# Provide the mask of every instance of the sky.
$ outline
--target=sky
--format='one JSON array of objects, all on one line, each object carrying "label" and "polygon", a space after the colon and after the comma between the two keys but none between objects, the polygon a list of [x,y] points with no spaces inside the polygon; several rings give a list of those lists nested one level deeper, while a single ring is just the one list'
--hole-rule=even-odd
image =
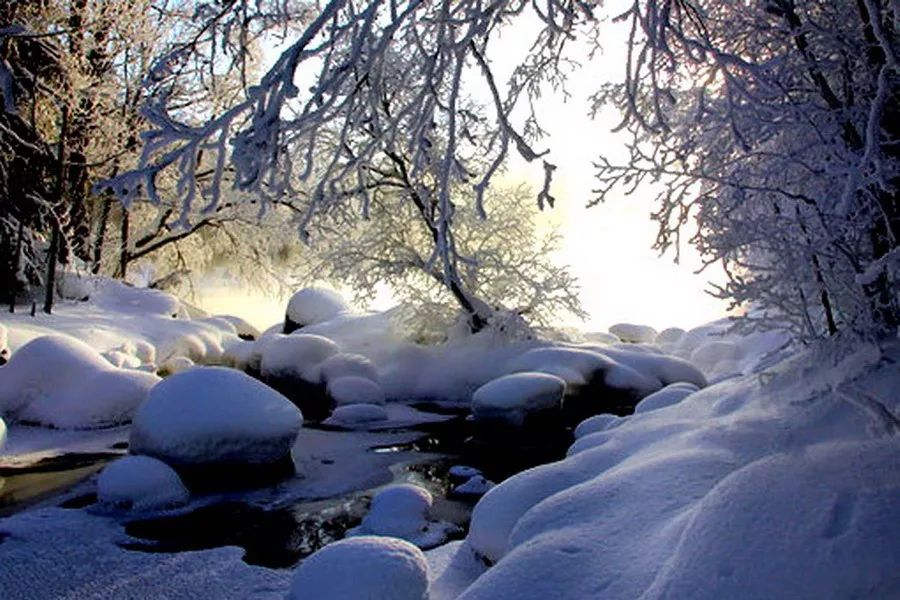
[{"label": "sky", "polygon": [[[673,253],[661,257],[652,247],[656,234],[656,224],[649,219],[654,206],[655,189],[644,188],[627,197],[622,193],[615,194],[605,203],[587,209],[595,185],[593,163],[601,153],[613,158],[625,158],[624,135],[611,133],[621,118],[612,107],[592,119],[588,116],[588,96],[603,84],[623,79],[626,24],[602,23],[603,51],[571,76],[568,87],[571,96],[565,103],[559,94],[547,93],[537,104],[548,137],[534,145],[538,149],[550,149],[549,161],[557,165],[554,194],[557,198],[556,208],[546,211],[547,223],[558,226],[564,241],[557,258],[568,265],[580,279],[582,304],[590,316],[586,321],[561,323],[588,331],[604,331],[611,325],[622,322],[646,324],[659,329],[671,326],[690,328],[723,316],[728,304],[707,294],[710,280],[722,282],[721,270],[712,268],[697,275],[701,260],[689,245],[682,246],[680,264],[673,263]],[[258,292],[240,292],[217,285],[206,285],[199,301],[209,310],[234,312],[261,326],[280,320],[286,299],[268,297]],[[504,52],[491,58],[499,82],[503,80],[527,49],[531,39],[529,27],[518,24],[505,33],[497,46]],[[514,156],[499,183],[519,183],[525,180],[537,189],[544,174],[540,164],[528,164]],[[391,302],[390,294],[384,294],[374,308],[386,308]],[[582,57],[585,50],[575,47],[574,57]]]}]

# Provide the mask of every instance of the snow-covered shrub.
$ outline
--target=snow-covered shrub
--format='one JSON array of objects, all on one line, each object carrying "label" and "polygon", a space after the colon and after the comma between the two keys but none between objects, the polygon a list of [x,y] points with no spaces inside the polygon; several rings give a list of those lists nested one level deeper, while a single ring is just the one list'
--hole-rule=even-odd
[{"label": "snow-covered shrub", "polygon": [[105,504],[140,511],[173,507],[185,504],[189,499],[190,495],[177,473],[164,462],[148,456],[126,456],[108,465],[101,473],[97,481],[98,499]]},{"label": "snow-covered shrub", "polygon": [[220,367],[198,367],[170,376],[154,388],[135,416],[130,436],[130,451],[134,454],[143,454],[157,458],[175,467],[223,464],[248,465],[267,465],[289,458],[292,445],[300,430],[303,420],[300,410],[278,392],[239,371]]},{"label": "snow-covered shrub", "polygon": [[394,538],[377,536],[360,536],[346,539],[327,545],[303,561],[294,573],[288,600],[326,599],[331,600],[428,600],[428,564],[422,551],[408,542]]},{"label": "snow-covered shrub", "polygon": [[0,371],[0,413],[15,419],[58,428],[96,428],[129,422],[150,390],[160,379],[154,375],[139,371],[116,368],[90,347],[70,336],[40,336],[20,348]]}]

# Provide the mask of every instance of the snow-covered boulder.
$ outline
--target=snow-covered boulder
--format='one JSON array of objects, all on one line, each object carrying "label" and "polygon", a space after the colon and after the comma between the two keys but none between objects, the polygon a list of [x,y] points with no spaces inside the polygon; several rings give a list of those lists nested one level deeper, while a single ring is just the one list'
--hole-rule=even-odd
[{"label": "snow-covered boulder", "polygon": [[310,383],[318,383],[318,367],[326,359],[339,352],[338,346],[327,338],[318,335],[300,334],[292,335],[276,335],[264,340],[260,365],[261,374],[265,378],[289,379],[294,380],[300,379]]},{"label": "snow-covered boulder", "polygon": [[21,347],[0,371],[0,413],[17,420],[58,428],[86,429],[103,427],[125,423],[131,420],[136,410],[159,380],[155,375],[135,370],[116,368],[89,346],[71,337],[54,335],[38,337]]},{"label": "snow-covered boulder", "polygon": [[[198,367],[171,376],[155,387],[135,416],[130,438],[130,452],[156,457],[174,467],[189,484],[216,485],[215,476],[265,480],[294,472],[290,451],[303,423],[303,417],[299,409],[280,393],[241,372],[221,367]],[[233,482],[223,481],[218,485],[227,485]]]},{"label": "snow-covered boulder", "polygon": [[192,368],[196,366],[195,362],[188,357],[178,355],[180,356],[173,356],[164,361],[159,367],[157,372],[161,376],[169,376]]},{"label": "snow-covered boulder", "polygon": [[431,519],[429,514],[433,501],[432,495],[424,488],[411,484],[396,484],[385,488],[375,495],[370,506],[369,511],[359,526],[348,531],[349,536],[373,535],[394,537],[406,540],[423,548],[433,547],[445,542],[448,536],[457,530],[456,526]]},{"label": "snow-covered boulder", "polygon": [[474,477],[482,474],[482,472],[477,468],[465,465],[454,465],[447,471],[451,482],[462,483]]},{"label": "snow-covered boulder", "polygon": [[224,320],[231,324],[234,329],[237,336],[244,341],[250,341],[258,339],[262,333],[258,329],[247,321],[240,317],[231,315],[218,315],[216,318]]},{"label": "snow-covered boulder", "polygon": [[349,307],[344,299],[336,291],[322,288],[309,287],[298,291],[290,298],[286,311],[283,333],[287,334],[300,328],[328,321],[348,311]]},{"label": "snow-covered boulder", "polygon": [[370,404],[381,405],[385,404],[385,394],[378,384],[367,378],[356,376],[345,376],[330,381],[327,386],[327,393],[335,402],[338,407],[355,404]]},{"label": "snow-covered boulder", "polygon": [[453,488],[450,493],[451,496],[460,498],[469,499],[481,497],[496,485],[493,481],[488,480],[482,475],[474,475],[465,482]]},{"label": "snow-covered boulder", "polygon": [[644,398],[635,408],[635,413],[641,413],[659,409],[676,404],[699,389],[695,386],[687,383],[676,383],[668,386]]},{"label": "snow-covered boulder", "polygon": [[358,354],[337,353],[324,359],[318,366],[318,375],[317,380],[322,383],[327,384],[336,379],[351,376],[361,377],[380,384],[380,379],[375,365],[367,358]]},{"label": "snow-covered boulder", "polygon": [[102,356],[115,367],[120,368],[138,369],[142,366],[142,362],[135,356],[127,353],[121,350],[110,350],[103,353]]},{"label": "snow-covered boulder", "polygon": [[544,373],[516,373],[501,377],[487,383],[476,390],[472,398],[472,411],[476,421],[480,421],[517,427],[524,427],[528,418],[540,415],[550,415],[559,411],[566,388],[565,381],[558,377]]},{"label": "snow-covered boulder", "polygon": [[374,423],[382,422],[388,420],[388,414],[384,406],[373,404],[360,404],[356,403],[347,405],[339,406],[334,410],[331,416],[323,422],[323,424],[347,427],[352,427],[362,425],[368,425]]},{"label": "snow-covered boulder", "polygon": [[98,499],[105,504],[140,511],[161,509],[183,505],[189,500],[190,494],[177,473],[164,462],[148,456],[127,456],[108,465],[101,473],[98,479]]},{"label": "snow-covered boulder", "polygon": [[388,537],[364,536],[346,539],[327,545],[303,561],[294,574],[287,600],[428,600],[429,573],[427,560],[421,550],[406,541]]},{"label": "snow-covered boulder", "polygon": [[671,327],[666,329],[665,329],[657,334],[654,343],[663,348],[673,348],[685,334],[685,330],[677,327]]},{"label": "snow-covered boulder", "polygon": [[624,342],[631,343],[653,343],[657,336],[657,332],[654,328],[644,325],[625,323],[619,323],[609,327],[609,332]]}]

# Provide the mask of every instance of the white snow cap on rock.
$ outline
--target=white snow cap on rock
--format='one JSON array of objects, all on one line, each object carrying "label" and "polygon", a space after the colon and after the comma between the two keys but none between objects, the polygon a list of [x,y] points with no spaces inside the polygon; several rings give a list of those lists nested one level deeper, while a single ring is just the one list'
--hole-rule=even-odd
[{"label": "white snow cap on rock", "polygon": [[326,384],[336,379],[349,376],[354,376],[368,379],[376,383],[381,383],[375,364],[363,355],[355,354],[337,353],[323,360],[318,366],[318,381]]},{"label": "white snow cap on rock", "polygon": [[423,552],[409,542],[389,537],[364,536],[346,539],[327,545],[303,561],[294,573],[288,600],[428,600],[428,564]]},{"label": "white snow cap on rock", "polygon": [[338,346],[332,341],[322,336],[306,334],[299,334],[287,335],[278,334],[265,337],[258,342],[261,348],[260,372],[264,377],[297,378],[313,383],[318,381],[318,366],[326,359],[339,352]]},{"label": "white snow cap on rock", "polygon": [[416,535],[428,522],[428,514],[433,502],[432,495],[424,488],[411,484],[397,484],[386,487],[374,496],[369,511],[359,527],[355,529],[355,534],[383,535],[407,539],[411,535]]},{"label": "white snow cap on rock", "polygon": [[171,376],[155,387],[135,416],[130,438],[131,453],[154,456],[172,465],[198,465],[223,462],[250,464],[267,464],[288,456],[303,423],[303,418],[299,409],[278,392],[239,371],[220,367],[198,367]]},{"label": "white snow cap on rock", "polygon": [[328,425],[343,425],[350,426],[385,421],[389,418],[386,410],[383,406],[374,404],[348,404],[350,405],[339,406],[334,410],[332,414],[324,423]]},{"label": "white snow cap on rock", "polygon": [[476,390],[472,398],[472,410],[476,419],[498,419],[517,426],[522,424],[529,413],[557,408],[559,407],[566,389],[565,381],[558,377],[544,373],[518,373],[504,376],[489,382]]},{"label": "white snow cap on rock", "polygon": [[338,406],[357,404],[372,404],[381,405],[385,404],[385,394],[378,384],[369,379],[356,376],[345,376],[330,381],[327,386],[327,392],[335,401]]},{"label": "white snow cap on rock", "polygon": [[159,460],[146,456],[127,456],[108,465],[101,473],[98,479],[98,497],[101,503],[140,511],[161,509],[183,505],[189,500],[189,493],[178,475],[171,467]]},{"label": "white snow cap on rock", "polygon": [[625,323],[619,323],[609,327],[609,332],[619,338],[621,341],[631,343],[653,343],[657,336],[657,332],[654,328],[644,325]]},{"label": "white snow cap on rock", "polygon": [[20,348],[0,371],[0,413],[18,420],[59,428],[83,429],[104,427],[128,422],[159,378],[149,373],[113,367],[108,361],[86,344],[71,337],[55,335],[38,337]]},{"label": "white snow cap on rock", "polygon": [[577,439],[596,432],[603,431],[617,427],[623,423],[629,417],[624,417],[612,414],[599,414],[584,420],[574,429],[574,437]]},{"label": "white snow cap on rock", "polygon": [[286,312],[286,317],[300,326],[312,325],[328,321],[349,310],[349,306],[340,294],[332,290],[321,288],[310,287],[298,291],[290,298]]},{"label": "white snow cap on rock", "polygon": [[485,494],[497,484],[487,479],[482,475],[475,475],[470,478],[464,483],[452,489],[452,495],[474,497],[481,496]]}]

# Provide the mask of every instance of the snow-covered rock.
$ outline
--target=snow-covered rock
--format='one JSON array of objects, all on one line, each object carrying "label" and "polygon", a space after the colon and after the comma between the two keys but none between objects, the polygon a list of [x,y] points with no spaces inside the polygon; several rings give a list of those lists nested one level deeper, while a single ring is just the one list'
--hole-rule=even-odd
[{"label": "snow-covered rock", "polygon": [[635,413],[641,413],[659,409],[676,404],[699,389],[695,385],[683,383],[676,383],[668,386],[644,398],[635,408]]},{"label": "snow-covered rock", "polygon": [[478,388],[472,396],[472,411],[476,420],[499,422],[516,427],[523,426],[530,415],[555,411],[559,409],[566,389],[565,381],[558,377],[544,373],[516,373],[498,378]]},{"label": "snow-covered rock", "polygon": [[657,336],[657,332],[654,328],[644,325],[625,323],[619,323],[609,327],[609,332],[624,342],[631,343],[653,343]]},{"label": "snow-covered rock", "polygon": [[239,371],[220,367],[198,367],[171,376],[155,387],[135,416],[130,438],[131,453],[153,456],[176,468],[184,476],[186,472],[231,468],[235,471],[244,468],[262,473],[267,466],[280,473],[290,462],[290,451],[303,423],[301,411],[278,392]]},{"label": "snow-covered rock", "polygon": [[466,481],[458,486],[454,487],[451,491],[451,495],[455,497],[470,498],[474,498],[481,497],[497,484],[487,479],[481,475],[476,475],[471,477]]},{"label": "snow-covered rock", "polygon": [[367,378],[356,376],[345,376],[330,381],[327,386],[327,392],[334,400],[338,407],[355,404],[370,404],[381,405],[385,404],[385,394],[378,384]]},{"label": "snow-covered rock", "polygon": [[477,468],[465,465],[453,465],[448,471],[448,475],[451,481],[454,481],[458,483],[462,483],[474,477],[482,474],[482,472]]},{"label": "snow-covered rock", "polygon": [[187,370],[196,366],[195,362],[186,356],[172,356],[163,362],[158,369],[158,373],[162,376],[168,376]]},{"label": "snow-covered rock", "polygon": [[367,357],[357,354],[338,353],[325,358],[318,366],[318,381],[327,384],[336,379],[351,376],[366,378],[377,384],[380,380],[376,366]]},{"label": "snow-covered rock", "polygon": [[254,326],[241,317],[230,315],[218,315],[216,318],[224,320],[231,324],[235,331],[235,332],[242,340],[247,341],[258,339],[262,333]]},{"label": "snow-covered rock", "polygon": [[162,461],[146,456],[127,456],[108,465],[101,473],[97,481],[98,499],[105,504],[141,511],[161,509],[183,505],[189,500],[189,493],[176,472]]},{"label": "snow-covered rock", "polygon": [[429,514],[433,501],[432,495],[424,488],[411,484],[395,484],[387,487],[377,493],[373,499],[368,512],[359,526],[348,531],[349,536],[379,535],[403,539],[423,548],[431,548],[445,542],[451,534],[459,530],[455,525],[431,519]]},{"label": "snow-covered rock", "polygon": [[261,340],[262,346],[260,369],[262,376],[266,378],[297,379],[312,383],[318,383],[318,366],[326,359],[339,352],[338,346],[327,338],[318,335],[300,334],[291,335],[275,335]]},{"label": "snow-covered rock", "polygon": [[19,349],[0,371],[0,413],[17,420],[60,428],[87,429],[121,424],[130,421],[150,390],[159,380],[157,376],[145,372],[116,368],[89,346],[71,337],[55,335],[36,338]]},{"label": "snow-covered rock", "polygon": [[348,426],[367,424],[385,421],[388,419],[388,414],[384,406],[373,404],[363,404],[356,403],[337,407],[329,418],[322,423],[327,425]]},{"label": "snow-covered rock", "polygon": [[349,307],[344,299],[336,291],[322,288],[309,287],[298,291],[290,298],[286,311],[284,333],[289,333],[300,328],[328,321],[348,311]]},{"label": "snow-covered rock", "polygon": [[654,343],[664,348],[672,348],[684,335],[686,330],[676,327],[671,327],[666,329],[665,329],[657,334]]},{"label": "snow-covered rock", "polygon": [[365,536],[345,539],[326,546],[303,561],[294,574],[288,600],[428,600],[429,573],[427,560],[421,550],[406,541],[388,537]]},{"label": "snow-covered rock", "polygon": [[103,353],[102,356],[115,367],[120,368],[138,369],[143,365],[139,358],[120,350],[110,350]]}]

